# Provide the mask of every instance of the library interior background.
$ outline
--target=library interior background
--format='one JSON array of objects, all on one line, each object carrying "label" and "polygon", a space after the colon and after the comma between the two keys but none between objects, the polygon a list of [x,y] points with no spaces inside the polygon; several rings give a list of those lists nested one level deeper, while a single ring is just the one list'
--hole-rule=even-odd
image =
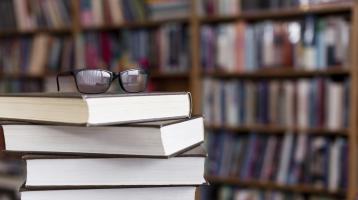
[{"label": "library interior background", "polygon": [[[208,153],[205,168],[205,177],[208,184],[197,189],[198,199],[208,200],[325,200],[358,199],[358,1],[352,0],[0,0],[0,92],[5,93],[34,92],[57,92],[56,76],[59,72],[85,68],[101,68],[116,72],[135,67],[147,70],[151,74],[147,92],[158,91],[163,92],[190,91],[193,99],[193,114],[205,116],[205,146]],[[0,200],[19,200],[18,190],[24,181],[24,162],[5,153],[0,159]],[[72,91],[77,88],[72,79],[68,79],[63,90]]]}]

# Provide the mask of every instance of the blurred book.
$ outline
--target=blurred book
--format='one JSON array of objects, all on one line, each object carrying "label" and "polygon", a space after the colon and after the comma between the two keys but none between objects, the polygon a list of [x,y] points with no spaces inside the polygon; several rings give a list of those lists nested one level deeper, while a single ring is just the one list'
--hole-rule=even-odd
[{"label": "blurred book", "polygon": [[196,6],[197,10],[199,16],[231,16],[239,14],[240,10],[240,1],[238,0],[219,0],[221,1],[215,0],[198,0],[196,1],[197,7]]}]

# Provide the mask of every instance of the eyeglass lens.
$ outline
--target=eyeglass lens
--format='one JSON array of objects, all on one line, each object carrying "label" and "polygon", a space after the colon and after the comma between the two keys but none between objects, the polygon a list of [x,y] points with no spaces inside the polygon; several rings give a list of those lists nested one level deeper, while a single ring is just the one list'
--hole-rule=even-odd
[{"label": "eyeglass lens", "polygon": [[120,74],[120,81],[122,82],[122,86],[125,91],[128,92],[141,92],[145,90],[146,89],[147,81],[147,74],[144,73],[140,70],[130,70]]},{"label": "eyeglass lens", "polygon": [[106,92],[110,86],[111,80],[111,75],[109,72],[100,70],[85,70],[78,72],[76,75],[77,86],[80,92],[85,93],[93,94]]}]

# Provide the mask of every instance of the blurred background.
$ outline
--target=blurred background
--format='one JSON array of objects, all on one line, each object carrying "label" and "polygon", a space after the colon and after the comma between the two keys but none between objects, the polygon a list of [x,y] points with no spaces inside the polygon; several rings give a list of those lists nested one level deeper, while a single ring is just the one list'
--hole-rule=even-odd
[{"label": "blurred background", "polygon": [[[324,200],[355,199],[358,187],[357,183],[358,79],[358,2],[346,0],[0,0],[0,91],[4,93],[23,92],[56,92],[55,76],[58,72],[86,68],[102,68],[117,72],[129,68],[138,67],[147,69],[151,76],[148,91],[189,91],[193,94],[194,114],[204,114],[206,120],[206,146],[209,153],[206,166],[206,177],[210,185],[199,189],[199,198],[205,200]],[[0,200],[14,200],[19,198],[17,192],[23,181],[24,168],[22,162],[10,155],[2,155],[0,162]],[[76,87],[71,79],[61,79],[61,88],[65,91],[72,91]]]}]

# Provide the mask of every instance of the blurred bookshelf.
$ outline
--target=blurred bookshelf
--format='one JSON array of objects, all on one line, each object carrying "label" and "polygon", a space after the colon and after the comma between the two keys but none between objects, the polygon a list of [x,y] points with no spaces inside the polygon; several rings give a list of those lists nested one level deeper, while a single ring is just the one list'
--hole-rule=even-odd
[{"label": "blurred bookshelf", "polygon": [[[329,140],[327,150],[342,153],[342,147],[349,146],[346,158],[347,177],[343,178],[345,183],[333,190],[327,187],[327,183],[323,183],[324,187],[317,187],[309,181],[294,184],[278,183],[274,180],[264,181],[259,178],[243,180],[233,175],[219,176],[208,172],[207,180],[219,190],[228,186],[258,190],[272,190],[306,195],[330,196],[352,200],[357,196],[357,169],[358,94],[356,90],[358,83],[358,46],[358,2],[344,0],[325,3],[318,1],[294,1],[304,3],[299,5],[271,6],[267,2],[277,1],[243,0],[175,0],[171,1],[137,0],[130,1],[122,0],[84,0],[40,1],[2,0],[0,4],[0,10],[8,14],[0,25],[0,71],[1,92],[37,92],[41,91],[54,92],[54,77],[60,71],[88,67],[100,67],[115,71],[120,71],[132,66],[142,67],[149,71],[151,76],[149,91],[189,91],[193,94],[194,114],[204,113],[207,120],[208,139],[223,140],[227,137],[236,137],[249,136],[258,133],[264,137],[274,136],[281,138],[291,134],[295,135],[294,144],[301,135],[320,141]],[[273,105],[259,105],[269,96],[273,96],[292,98],[294,111],[285,115],[276,107],[287,105],[281,100],[273,106],[278,110],[273,113],[268,107]],[[316,118],[309,117],[317,104],[312,105],[303,98],[319,91],[319,87],[324,87],[328,96],[312,96],[313,100],[319,98],[324,105],[335,107],[333,111],[321,108],[325,114],[317,114]],[[243,107],[257,106],[258,110],[241,112],[252,114],[249,121],[233,111],[243,110],[239,106],[232,103],[235,101],[256,102]],[[285,93],[275,91],[274,95],[270,95],[271,88],[285,88],[287,84],[296,89],[288,89],[289,94],[296,93],[290,97]],[[245,87],[256,92],[253,98],[248,100],[237,91],[246,91]],[[322,38],[316,34],[326,33],[330,38]],[[158,9],[162,6],[170,8],[171,12],[165,9]],[[290,123],[285,122],[284,118],[292,118]],[[222,162],[208,158],[208,162]],[[325,59],[313,60],[323,55]],[[229,102],[219,97],[231,98]],[[231,105],[224,108],[220,105]],[[265,118],[276,118],[272,121]],[[29,6],[30,10],[22,10]],[[306,113],[298,112],[306,109]]]},{"label": "blurred bookshelf", "polygon": [[[356,7],[355,2],[340,1],[310,5],[311,4],[271,8],[266,7],[258,8],[253,4],[264,5],[263,1],[251,1],[252,8],[245,7],[249,0],[235,1],[242,9],[236,13],[229,12],[218,14],[209,4],[215,5],[214,1],[201,1],[204,8],[199,15],[201,60],[201,74],[203,81],[202,108],[207,121],[206,129],[208,133],[208,148],[209,154],[207,170],[207,179],[217,189],[210,189],[209,195],[203,195],[208,199],[233,199],[242,197],[282,199],[345,199],[356,199],[357,187],[356,172],[357,122],[354,99],[356,94],[353,82],[357,76],[355,55],[357,41],[355,34],[357,24]],[[345,34],[350,33],[349,40],[344,46],[346,57],[334,61],[328,59],[334,55],[328,55],[320,47],[327,48],[330,38],[321,38],[329,35],[332,27],[335,22],[344,24],[341,30],[346,29]],[[333,154],[337,153],[344,157],[339,166],[333,163]],[[339,184],[332,179],[332,170],[339,174]],[[267,169],[276,170],[269,178],[265,175]],[[306,53],[298,54],[297,43]],[[318,171],[311,171],[314,165],[320,166]],[[336,112],[332,109],[337,104],[341,106]],[[334,93],[334,86],[338,86],[340,92]],[[324,165],[315,162],[323,158]],[[281,166],[272,166],[272,160]],[[324,97],[320,96],[322,91],[321,85],[324,89]],[[266,5],[278,1],[266,1]],[[316,149],[325,153],[318,155]],[[324,108],[318,108],[320,104],[325,104]],[[288,99],[295,103],[287,104]],[[335,114],[340,120],[333,119]],[[345,176],[342,170],[350,174]],[[295,109],[287,111],[287,107]],[[340,100],[333,101],[334,97]]]}]

